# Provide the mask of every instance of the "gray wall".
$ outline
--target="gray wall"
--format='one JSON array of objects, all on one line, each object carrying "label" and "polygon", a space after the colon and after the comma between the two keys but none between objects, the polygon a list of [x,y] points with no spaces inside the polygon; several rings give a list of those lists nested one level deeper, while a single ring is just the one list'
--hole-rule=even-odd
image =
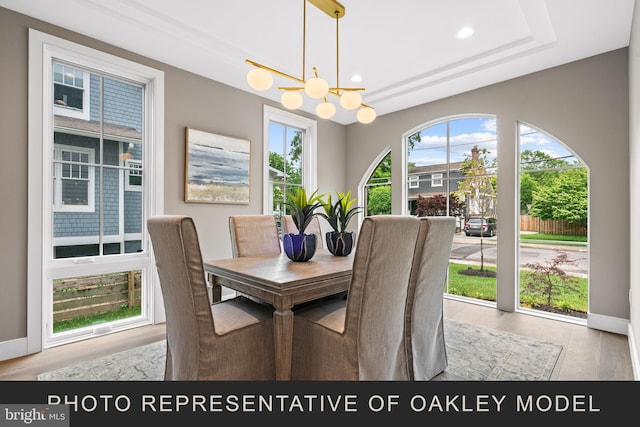
[{"label": "gray wall", "polygon": [[[498,126],[498,213],[501,229],[498,244],[498,307],[511,312],[515,307],[514,285],[517,245],[517,190],[516,185],[517,121],[524,121],[547,132],[570,147],[589,166],[590,172],[590,313],[621,319],[629,319],[629,231],[629,168],[627,160],[629,155],[628,49],[624,48],[590,58],[379,117],[370,125],[349,124],[347,132],[348,187],[357,186],[370,163],[387,145],[392,147],[392,171],[400,171],[402,154],[401,136],[406,132],[428,122],[455,115],[479,113],[496,115]],[[394,213],[402,213],[402,179],[393,179],[392,200]]]},{"label": "gray wall", "polygon": [[[193,217],[200,233],[203,256],[208,259],[231,257],[231,250],[227,220],[230,214],[262,213],[263,136],[262,132],[263,104],[278,105],[263,98],[134,54],[5,9],[0,7],[0,92],[5,99],[12,101],[0,104],[0,144],[4,155],[0,156],[0,193],[3,199],[0,220],[0,234],[2,238],[0,268],[0,343],[25,337],[27,329],[27,239],[28,129],[27,125],[28,27],[165,71],[165,142],[164,209],[166,214],[185,214]],[[184,203],[185,127],[251,140],[250,201],[248,205]],[[345,190],[346,146],[346,127],[329,121],[318,120],[318,184],[320,192]]]}]

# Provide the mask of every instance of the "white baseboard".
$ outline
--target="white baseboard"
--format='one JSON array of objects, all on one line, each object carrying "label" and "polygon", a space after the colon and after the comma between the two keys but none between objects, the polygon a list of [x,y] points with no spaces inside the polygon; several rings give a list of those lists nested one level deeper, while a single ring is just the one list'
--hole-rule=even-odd
[{"label": "white baseboard", "polygon": [[629,321],[626,319],[591,313],[588,313],[587,326],[590,328],[597,329],[605,331],[624,335],[628,335],[628,327]]},{"label": "white baseboard", "polygon": [[11,359],[23,356],[28,354],[28,341],[26,337],[18,339],[0,342],[0,361]]}]

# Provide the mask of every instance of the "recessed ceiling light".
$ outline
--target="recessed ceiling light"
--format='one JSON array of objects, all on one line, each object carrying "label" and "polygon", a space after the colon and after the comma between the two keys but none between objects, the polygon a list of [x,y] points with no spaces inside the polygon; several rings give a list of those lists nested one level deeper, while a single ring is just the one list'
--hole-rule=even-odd
[{"label": "recessed ceiling light", "polygon": [[464,39],[470,37],[474,34],[475,30],[473,27],[466,26],[466,27],[461,28],[458,32],[456,36],[460,39]]},{"label": "recessed ceiling light", "polygon": [[361,82],[362,80],[362,76],[357,74],[355,74],[351,76],[351,81],[354,82]]}]

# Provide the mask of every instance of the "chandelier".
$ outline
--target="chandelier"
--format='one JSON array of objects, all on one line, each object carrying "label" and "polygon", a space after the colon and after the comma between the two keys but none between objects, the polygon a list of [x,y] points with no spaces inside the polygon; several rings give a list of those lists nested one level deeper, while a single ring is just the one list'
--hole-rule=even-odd
[{"label": "chandelier", "polygon": [[[361,87],[340,87],[339,82],[339,19],[345,15],[345,7],[335,0],[303,0],[303,32],[302,73],[300,78],[288,74],[247,59],[246,62],[254,67],[247,73],[247,82],[255,90],[264,91],[269,89],[273,84],[273,73],[297,82],[300,86],[286,87],[278,87],[282,91],[281,102],[286,109],[298,109],[304,102],[301,92],[305,92],[310,98],[323,100],[316,105],[316,113],[320,118],[329,119],[336,114],[336,106],[326,98],[330,95],[338,98],[341,106],[347,110],[358,110],[356,115],[359,122],[366,124],[372,122],[376,117],[375,108],[363,103],[361,94],[365,89]],[[335,87],[330,87],[326,80],[318,76],[317,67],[313,67],[313,77],[305,79],[306,33],[306,5],[308,1],[331,17],[335,17],[336,27],[336,82]]]}]

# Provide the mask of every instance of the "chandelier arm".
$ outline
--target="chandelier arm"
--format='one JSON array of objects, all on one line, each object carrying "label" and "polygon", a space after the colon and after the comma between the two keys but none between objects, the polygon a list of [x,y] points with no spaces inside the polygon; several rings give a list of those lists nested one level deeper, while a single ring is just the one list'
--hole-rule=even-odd
[{"label": "chandelier arm", "polygon": [[290,75],[269,67],[248,59],[245,59],[247,63],[256,67],[264,69],[273,73],[290,79],[298,82],[304,84],[305,82],[304,80]]}]

